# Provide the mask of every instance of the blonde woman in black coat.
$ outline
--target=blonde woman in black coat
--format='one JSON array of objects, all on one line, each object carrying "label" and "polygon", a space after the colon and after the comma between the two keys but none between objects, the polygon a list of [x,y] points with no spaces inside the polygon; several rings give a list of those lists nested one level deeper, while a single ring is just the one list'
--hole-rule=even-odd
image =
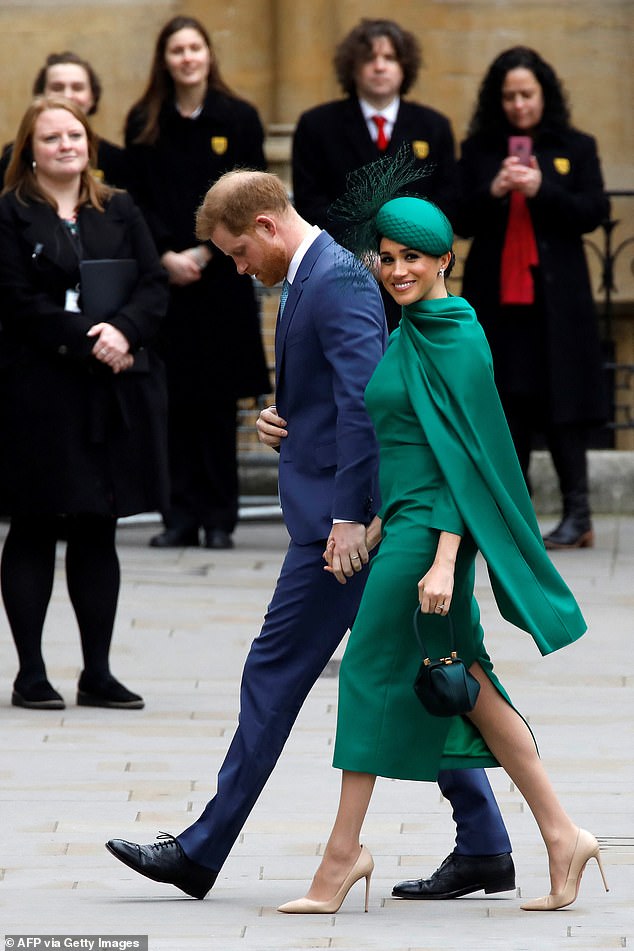
[{"label": "blonde woman in black coat", "polygon": [[[483,80],[467,139],[462,144],[459,165],[461,200],[455,230],[473,240],[465,265],[463,295],[476,310],[492,348],[497,384],[526,479],[535,433],[542,433],[553,460],[564,501],[561,523],[543,538],[548,549],[591,546],[593,539],[587,476],[586,451],[589,428],[604,421],[607,414],[598,326],[581,236],[595,229],[609,212],[595,140],[572,127],[562,86],[552,67],[531,49],[516,46],[497,56]],[[525,159],[509,154],[511,136],[527,136],[529,146]]]},{"label": "blonde woman in black coat", "polygon": [[[0,511],[11,519],[1,562],[2,595],[20,661],[11,702],[20,707],[61,709],[65,702],[48,680],[41,648],[43,625],[52,589],[57,539],[66,539],[66,582],[80,632],[84,666],[79,680],[77,702],[89,706],[141,708],[144,700],[113,677],[109,665],[109,653],[119,589],[119,567],[115,544],[116,517],[161,508],[166,495],[165,390],[161,364],[147,348],[166,309],[165,277],[145,221],[128,195],[100,184],[91,173],[89,159],[96,143],[83,110],[67,99],[40,98],[27,109],[19,130],[0,203],[0,305],[4,322],[0,354],[0,439],[5,449],[0,460]],[[139,275],[127,301],[106,321],[96,322],[84,313],[79,271],[82,259],[135,259]]]},{"label": "blonde woman in black coat", "polygon": [[208,242],[199,242],[194,235],[195,213],[212,183],[234,166],[264,169],[263,130],[256,109],[230,91],[221,77],[209,35],[198,19],[178,15],[165,25],[158,36],[146,91],[128,113],[125,136],[132,172],[133,192],[149,223],[170,282],[170,304],[160,343],[168,375],[171,502],[164,512],[165,531],[150,540],[153,547],[196,546],[201,542],[208,548],[230,548],[238,514],[238,481],[236,436],[237,398],[258,396],[271,390],[259,328],[259,316],[252,277],[237,273],[231,261]]}]

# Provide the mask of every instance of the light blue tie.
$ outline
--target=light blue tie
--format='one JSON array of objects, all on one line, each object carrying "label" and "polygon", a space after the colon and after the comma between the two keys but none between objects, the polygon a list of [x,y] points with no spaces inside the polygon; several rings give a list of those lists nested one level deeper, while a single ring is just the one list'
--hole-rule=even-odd
[{"label": "light blue tie", "polygon": [[288,280],[284,278],[281,292],[279,308],[279,314],[280,318],[282,317],[289,293],[290,289],[290,284]]}]

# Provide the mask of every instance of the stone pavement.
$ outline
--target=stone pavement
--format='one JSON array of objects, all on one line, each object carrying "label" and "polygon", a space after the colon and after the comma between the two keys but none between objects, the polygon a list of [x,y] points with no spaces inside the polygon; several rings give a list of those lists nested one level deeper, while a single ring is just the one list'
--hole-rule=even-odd
[{"label": "stone pavement", "polygon": [[431,872],[452,847],[452,818],[435,785],[380,780],[363,835],[376,860],[368,915],[362,913],[363,884],[356,884],[337,916],[282,916],[274,909],[283,901],[302,895],[316,866],[337,805],[339,775],[330,765],[336,706],[336,676],[322,676],[308,700],[282,758],[209,897],[202,903],[140,877],[110,857],[102,843],[114,836],[149,842],[159,829],[177,833],[197,815],[209,797],[237,716],[237,687],[244,656],[260,624],[287,541],[280,523],[240,523],[233,552],[148,549],[153,524],[126,524],[118,529],[123,580],[113,654],[113,671],[147,698],[144,711],[110,711],[75,707],[74,696],[80,662],[79,643],[64,584],[61,556],[44,638],[50,678],[69,705],[64,712],[23,711],[9,706],[16,658],[4,615],[0,619],[0,719],[2,726],[0,797],[3,822],[0,852],[0,935],[76,935],[76,948],[84,935],[149,935],[149,951],[349,949],[356,951],[498,951],[578,951],[634,947],[634,751],[633,747],[634,517],[600,516],[595,549],[555,554],[555,561],[580,600],[591,631],[573,647],[542,660],[531,640],[499,618],[481,565],[477,586],[489,647],[503,681],[535,731],[545,763],[572,817],[600,837],[611,892],[604,894],[596,864],[588,866],[576,905],[555,914],[528,914],[519,910],[519,897],[542,895],[547,888],[545,855],[533,818],[501,769],[490,772],[513,841],[519,888],[517,894],[467,897],[453,902],[400,902],[389,899],[393,882]]}]

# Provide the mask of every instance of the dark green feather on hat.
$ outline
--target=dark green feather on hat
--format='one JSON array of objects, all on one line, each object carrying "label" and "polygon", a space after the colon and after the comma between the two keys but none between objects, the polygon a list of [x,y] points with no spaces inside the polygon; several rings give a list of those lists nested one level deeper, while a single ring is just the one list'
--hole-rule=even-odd
[{"label": "dark green feather on hat", "polygon": [[451,250],[453,239],[451,225],[440,209],[428,200],[408,194],[413,183],[421,180],[431,171],[432,165],[423,170],[416,162],[408,144],[404,143],[394,156],[385,156],[354,171],[348,175],[346,192],[329,208],[329,217],[343,224],[345,230],[339,242],[365,264],[377,257],[379,239],[383,234],[408,246],[436,256]]}]

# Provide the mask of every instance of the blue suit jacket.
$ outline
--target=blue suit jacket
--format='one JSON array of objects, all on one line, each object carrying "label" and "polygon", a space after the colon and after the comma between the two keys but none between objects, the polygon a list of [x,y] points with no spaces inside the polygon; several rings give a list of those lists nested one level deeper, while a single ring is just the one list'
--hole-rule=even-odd
[{"label": "blue suit jacket", "polygon": [[305,254],[292,285],[276,334],[276,404],[279,415],[287,421],[288,436],[281,441],[279,477],[280,498],[286,524],[293,541],[304,545],[328,537],[334,517],[367,524],[378,510],[378,449],[374,431],[364,405],[364,389],[384,351],[387,339],[384,311],[377,283],[330,235],[323,231]]}]

